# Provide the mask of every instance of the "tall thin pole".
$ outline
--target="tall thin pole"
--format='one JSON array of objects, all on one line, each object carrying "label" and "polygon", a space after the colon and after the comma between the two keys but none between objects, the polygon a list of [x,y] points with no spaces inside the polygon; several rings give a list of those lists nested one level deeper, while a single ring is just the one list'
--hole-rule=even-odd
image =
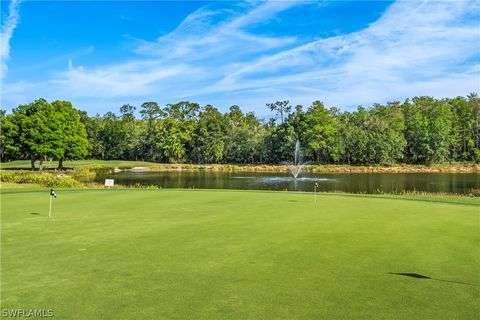
[{"label": "tall thin pole", "polygon": [[52,202],[52,196],[50,195],[49,210],[49,212],[48,217],[51,218],[51,214]]},{"label": "tall thin pole", "polygon": [[316,205],[317,203],[317,194],[316,193],[317,183],[315,183],[314,188],[314,201]]}]

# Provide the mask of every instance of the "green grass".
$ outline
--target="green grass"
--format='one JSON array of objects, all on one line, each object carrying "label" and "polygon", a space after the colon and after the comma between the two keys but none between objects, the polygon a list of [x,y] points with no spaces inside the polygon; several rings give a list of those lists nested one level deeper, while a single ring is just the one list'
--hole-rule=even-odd
[{"label": "green grass", "polygon": [[[444,202],[442,198],[431,198],[336,195],[319,195],[316,207],[310,193],[181,190],[58,190],[53,219],[47,220],[48,190],[35,187],[10,189],[8,185],[1,189],[1,309],[53,309],[57,319],[420,319],[478,319],[480,295],[479,201]],[[391,272],[416,273],[440,280],[420,279],[389,274]]]},{"label": "green grass", "polygon": [[[151,166],[156,164],[156,163],[140,161],[113,160],[78,160],[76,161],[64,161],[64,167],[73,167],[77,168],[95,165],[99,165],[112,168],[127,168],[145,166]],[[17,160],[15,161],[1,163],[0,165],[2,169],[31,168],[31,164],[29,160]],[[43,164],[45,168],[58,168],[58,161],[44,161]],[[36,161],[35,165],[37,169],[39,166],[39,161]]]}]

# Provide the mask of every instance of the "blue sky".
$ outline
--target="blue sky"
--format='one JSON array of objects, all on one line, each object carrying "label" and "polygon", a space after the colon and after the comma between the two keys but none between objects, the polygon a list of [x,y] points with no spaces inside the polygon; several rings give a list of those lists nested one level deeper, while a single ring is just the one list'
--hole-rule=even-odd
[{"label": "blue sky", "polygon": [[214,105],[224,111],[234,103],[261,116],[267,116],[266,102],[289,99],[292,104],[309,106],[313,100],[322,100],[327,105],[348,109],[377,102],[400,100],[417,95],[452,97],[480,91],[480,6],[478,1],[220,1],[213,2],[203,1],[1,1],[1,107],[7,109],[40,98],[70,100],[76,107],[92,114],[118,110],[121,105],[127,103],[137,106],[146,101],[156,101],[162,105],[187,100]]}]

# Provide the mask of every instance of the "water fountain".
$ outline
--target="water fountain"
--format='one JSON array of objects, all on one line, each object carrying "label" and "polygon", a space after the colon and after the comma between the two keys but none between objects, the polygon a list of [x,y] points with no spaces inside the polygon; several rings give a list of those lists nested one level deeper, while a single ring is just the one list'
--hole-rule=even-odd
[{"label": "water fountain", "polygon": [[303,162],[303,155],[299,140],[297,140],[295,146],[294,161],[292,162],[287,161],[282,163],[290,169],[291,176],[270,174],[262,176],[243,176],[232,177],[235,179],[251,179],[259,182],[262,184],[278,185],[285,189],[298,191],[299,190],[311,190],[312,186],[312,183],[315,183],[315,193],[319,187],[318,182],[333,180],[329,178],[322,178],[311,175],[311,174],[303,177],[299,177],[305,165],[309,164],[309,161]]},{"label": "water fountain", "polygon": [[306,163],[303,163],[303,155],[300,147],[300,143],[298,139],[297,139],[295,147],[294,160],[294,162],[285,162],[285,163],[288,167],[294,178],[296,180],[298,176],[301,172],[303,168]]}]

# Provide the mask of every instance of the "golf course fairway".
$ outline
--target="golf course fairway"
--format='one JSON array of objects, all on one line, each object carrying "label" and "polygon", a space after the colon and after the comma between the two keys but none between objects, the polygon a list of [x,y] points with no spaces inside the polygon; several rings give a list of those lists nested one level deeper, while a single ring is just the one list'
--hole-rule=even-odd
[{"label": "golf course fairway", "polygon": [[1,313],[18,309],[28,310],[35,309],[52,310],[55,319],[476,319],[480,313],[480,269],[479,228],[480,207],[478,200],[387,196],[361,196],[342,194],[320,194],[315,205],[312,193],[199,190],[58,190],[52,206],[53,218],[48,218],[49,190],[36,187],[13,188],[1,187]]}]

